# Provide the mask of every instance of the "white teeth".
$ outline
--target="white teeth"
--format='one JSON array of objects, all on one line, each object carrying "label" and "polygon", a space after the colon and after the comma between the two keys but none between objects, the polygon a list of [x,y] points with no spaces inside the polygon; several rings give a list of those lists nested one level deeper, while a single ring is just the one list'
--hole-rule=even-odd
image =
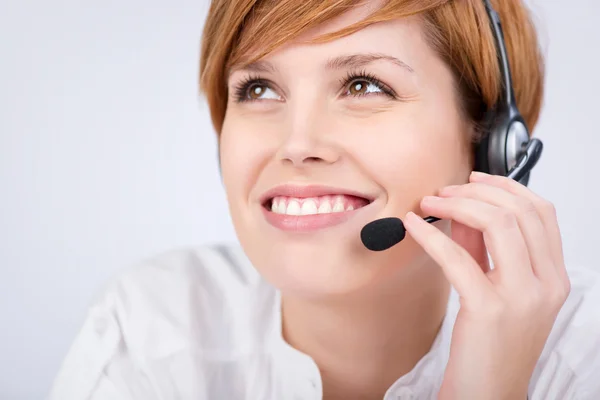
[{"label": "white teeth", "polygon": [[334,205],[332,210],[334,213],[338,212],[342,212],[346,209],[345,208],[343,200],[343,197],[339,196],[336,196]]},{"label": "white teeth", "polygon": [[286,214],[287,205],[286,204],[286,199],[281,197],[277,197],[272,199],[272,203],[271,208],[272,212],[279,214]]},{"label": "white teeth", "polygon": [[300,205],[298,201],[293,199],[290,199],[288,203],[287,208],[285,213],[289,215],[301,215],[301,210]]},{"label": "white teeth", "polygon": [[272,199],[271,211],[278,214],[285,214],[295,216],[335,213],[354,210],[355,208],[352,204],[348,204],[348,199],[342,195],[330,195],[316,198],[306,198],[302,199],[279,196]]},{"label": "white teeth", "polygon": [[305,199],[302,204],[301,211],[301,215],[312,215],[317,214],[317,207],[315,199]]},{"label": "white teeth", "polygon": [[322,214],[331,213],[332,211],[331,203],[328,201],[321,201],[318,210],[318,214]]},{"label": "white teeth", "polygon": [[285,214],[286,212],[286,204],[285,199],[282,199],[282,198],[278,200],[277,210],[276,212],[280,214]]}]

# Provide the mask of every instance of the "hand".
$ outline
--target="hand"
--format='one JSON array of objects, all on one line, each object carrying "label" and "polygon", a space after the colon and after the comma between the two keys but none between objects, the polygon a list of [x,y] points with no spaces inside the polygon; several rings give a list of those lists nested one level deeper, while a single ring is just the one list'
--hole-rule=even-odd
[{"label": "hand", "polygon": [[[467,184],[447,187],[441,190],[438,197],[425,197],[420,205],[425,214],[452,220],[452,239],[413,213],[408,213],[405,222],[407,231],[439,265],[459,295],[461,306],[453,330],[449,359],[438,399],[479,399],[526,399],[529,381],[557,316],[570,291],[570,284],[564,263],[561,239],[554,208],[551,203],[541,198],[519,183],[508,178],[473,172]],[[495,267],[490,269],[487,255],[488,251]]]}]

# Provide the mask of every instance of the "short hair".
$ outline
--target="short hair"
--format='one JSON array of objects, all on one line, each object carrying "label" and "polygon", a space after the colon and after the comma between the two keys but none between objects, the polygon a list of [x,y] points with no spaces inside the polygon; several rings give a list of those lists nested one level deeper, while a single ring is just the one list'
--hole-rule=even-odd
[{"label": "short hair", "polygon": [[[228,101],[227,81],[228,71],[232,66],[256,61],[309,30],[338,16],[360,4],[360,0],[212,0],[203,32],[200,62],[200,89],[206,96],[214,129],[220,134]],[[317,37],[311,42],[320,43],[346,36],[372,24],[415,15],[421,17],[424,24],[426,40],[453,71],[460,109],[476,124],[483,123],[488,110],[492,109],[502,95],[502,82],[498,62],[495,41],[483,0],[387,0],[365,19],[343,29]],[[497,0],[491,2],[501,18],[517,104],[530,130],[534,129],[539,117],[543,97],[544,61],[539,45],[536,30],[529,11],[521,0]]]}]

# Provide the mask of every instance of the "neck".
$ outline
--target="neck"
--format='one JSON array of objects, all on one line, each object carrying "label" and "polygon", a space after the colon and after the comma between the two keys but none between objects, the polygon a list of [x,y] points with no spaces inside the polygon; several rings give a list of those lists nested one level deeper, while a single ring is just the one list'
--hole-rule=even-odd
[{"label": "neck", "polygon": [[324,399],[342,398],[381,399],[389,387],[400,377],[411,371],[419,360],[429,351],[440,329],[446,310],[450,287],[438,266],[432,263],[405,270],[394,279],[388,279],[368,291],[345,296],[343,301],[309,300],[282,295],[283,334],[286,341],[292,346],[313,358],[319,367],[323,383]]}]

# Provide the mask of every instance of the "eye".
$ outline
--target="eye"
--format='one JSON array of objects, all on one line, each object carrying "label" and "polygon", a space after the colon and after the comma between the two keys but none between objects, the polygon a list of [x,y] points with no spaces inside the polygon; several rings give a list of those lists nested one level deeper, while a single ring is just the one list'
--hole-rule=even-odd
[{"label": "eye", "polygon": [[393,90],[373,75],[363,71],[364,72],[353,73],[349,73],[346,78],[342,80],[341,84],[344,91],[344,96],[352,97],[371,96],[380,96],[382,95],[392,99],[397,99],[397,96]]},{"label": "eye", "polygon": [[248,95],[252,100],[263,99],[261,98],[272,99],[279,99],[279,96],[271,89],[267,85],[254,84],[249,87],[248,91]]},{"label": "eye", "polygon": [[281,98],[271,87],[270,83],[264,79],[256,78],[248,78],[236,86],[235,91],[235,101],[240,102],[266,100],[281,100]]},{"label": "eye", "polygon": [[383,92],[383,90],[377,85],[373,83],[369,82],[365,80],[356,80],[350,84],[347,94],[349,95],[358,96],[367,94],[372,93]]}]

